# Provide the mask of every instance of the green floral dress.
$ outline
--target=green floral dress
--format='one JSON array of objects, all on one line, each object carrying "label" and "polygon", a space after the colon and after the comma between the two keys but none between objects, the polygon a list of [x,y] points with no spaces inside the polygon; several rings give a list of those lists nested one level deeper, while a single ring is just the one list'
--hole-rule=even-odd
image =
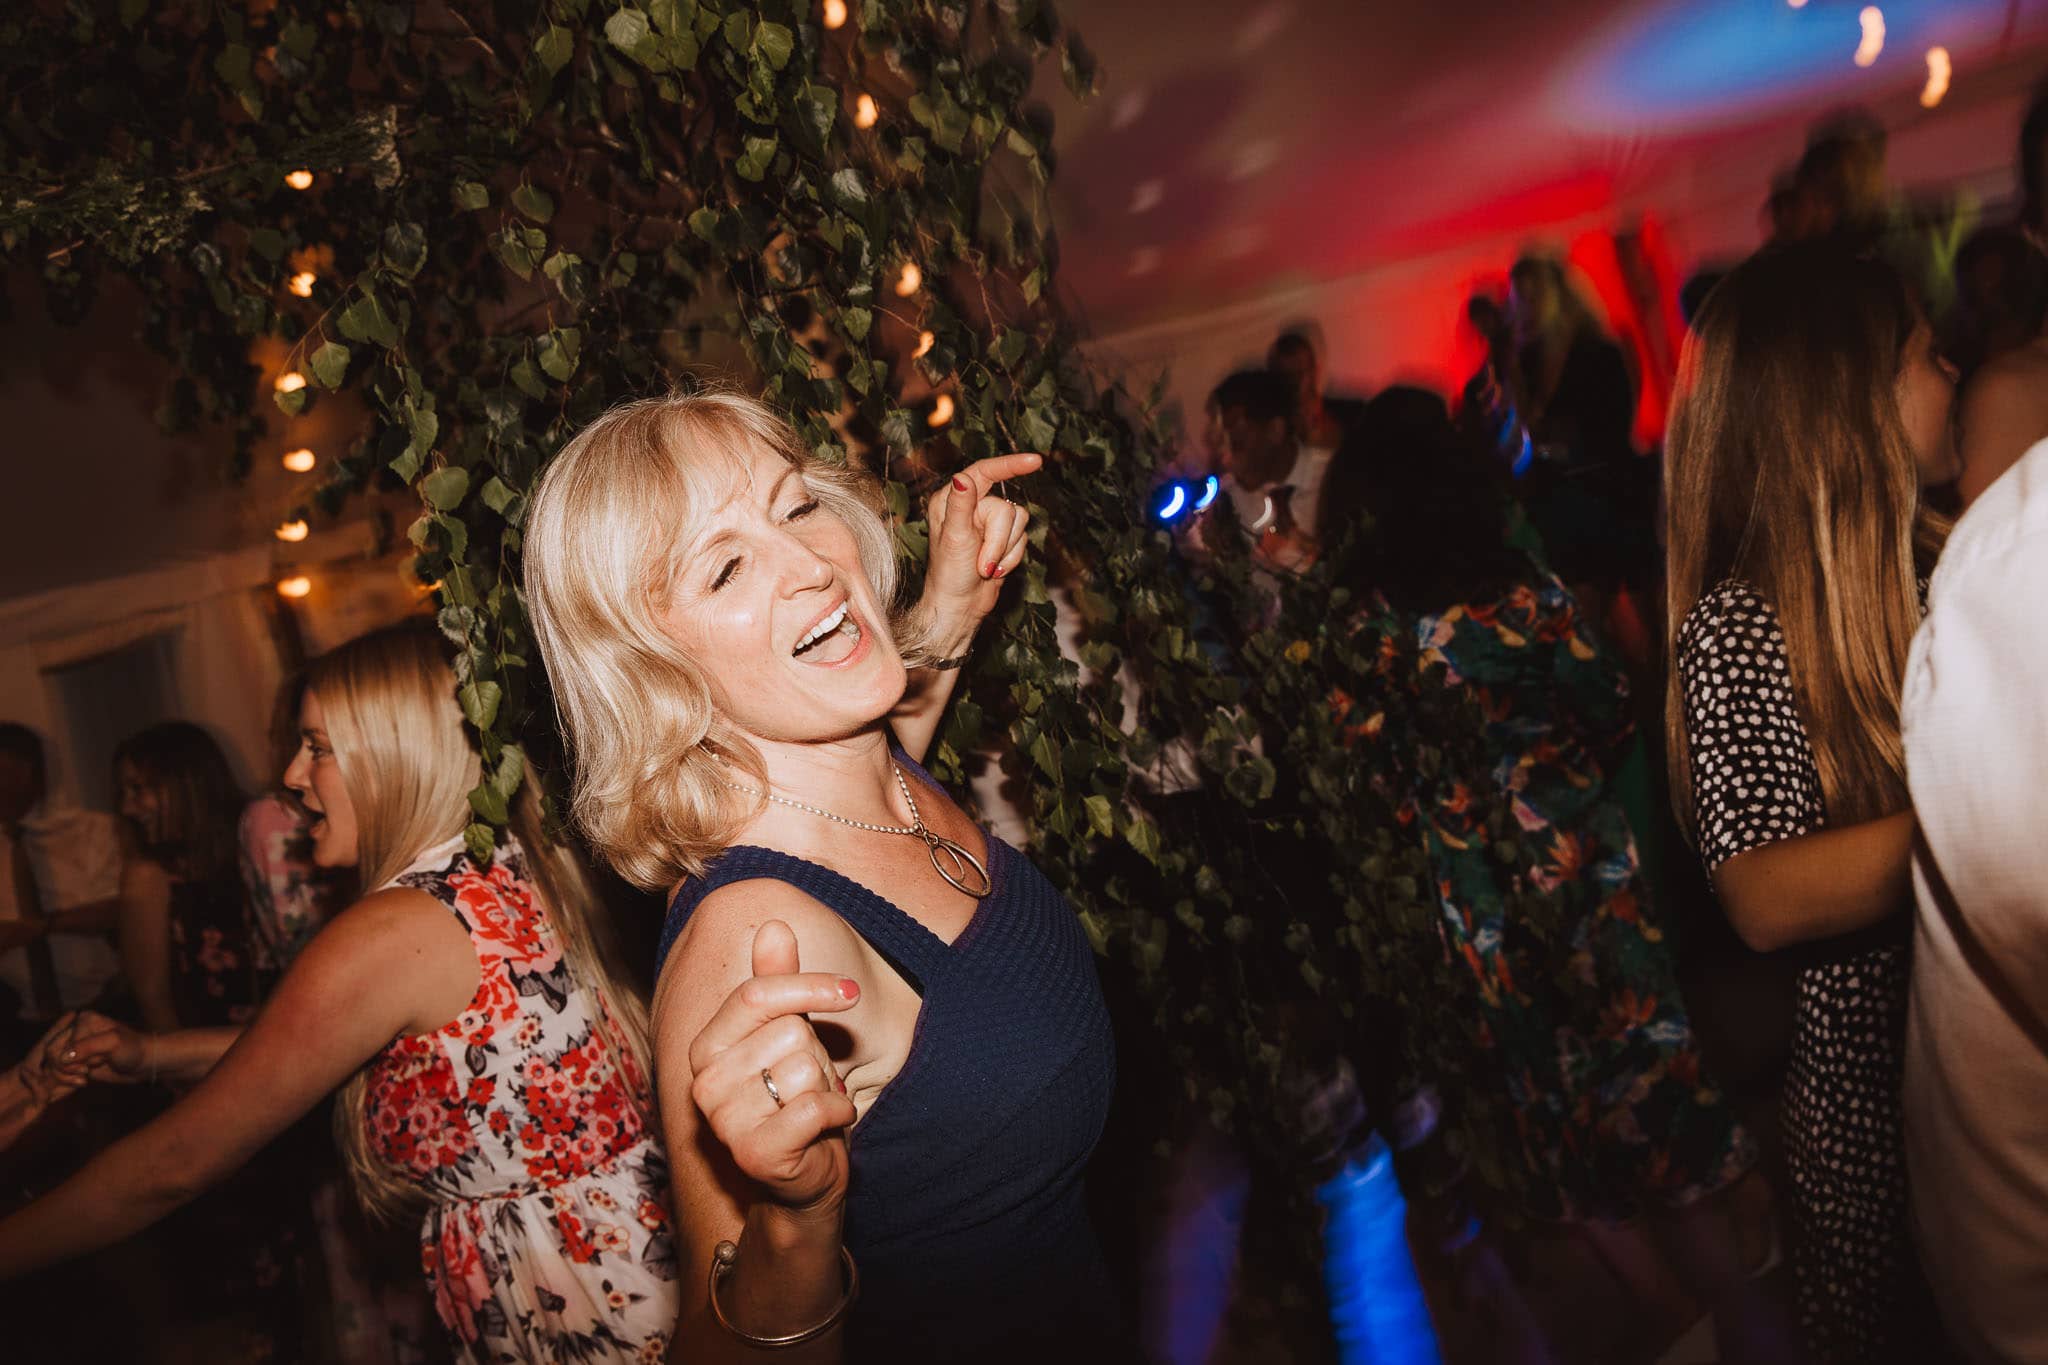
[{"label": "green floral dress", "polygon": [[[1519,1156],[1527,1170],[1507,1177],[1539,1218],[1625,1218],[1644,1205],[1680,1206],[1738,1180],[1755,1163],[1755,1146],[1702,1066],[1662,932],[1655,923],[1628,818],[1615,793],[1615,776],[1636,743],[1625,677],[1581,627],[1574,598],[1555,577],[1516,586],[1502,597],[1418,615],[1377,602],[1353,622],[1377,662],[1369,693],[1380,699],[1377,713],[1341,696],[1351,742],[1373,755],[1401,818],[1419,833],[1436,880],[1440,932],[1451,980],[1471,989],[1462,1014],[1505,1089],[1495,1149]],[[1458,693],[1469,706],[1424,705]],[[1428,734],[1456,724],[1466,734]],[[1388,709],[1407,713],[1388,725]]]}]

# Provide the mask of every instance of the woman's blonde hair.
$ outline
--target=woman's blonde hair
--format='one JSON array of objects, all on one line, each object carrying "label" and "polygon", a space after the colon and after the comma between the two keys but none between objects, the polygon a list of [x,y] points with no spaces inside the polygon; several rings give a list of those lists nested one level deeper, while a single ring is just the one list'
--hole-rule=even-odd
[{"label": "woman's blonde hair", "polygon": [[[1849,825],[1895,811],[1907,804],[1898,706],[1907,652],[1921,615],[1916,554],[1937,552],[1947,524],[1921,502],[1915,451],[1897,408],[1896,385],[1918,317],[1902,282],[1888,266],[1823,246],[1767,249],[1730,273],[1706,299],[1685,344],[1667,438],[1668,545],[1666,610],[1674,631],[1702,596],[1725,577],[1742,577],[1772,604],[1782,631],[1797,708],[1814,754],[1829,822]],[[1681,678],[1675,662],[1668,676],[1666,738],[1674,801],[1683,827],[1693,831],[1689,746]]]},{"label": "woman's blonde hair", "polygon": [[[303,688],[316,694],[357,825],[361,885],[367,893],[383,888],[427,852],[460,836],[471,819],[468,794],[481,780],[481,760],[458,707],[451,647],[427,621],[372,632],[333,650],[307,666]],[[646,1004],[618,966],[600,901],[575,853],[547,836],[536,790],[540,776],[530,770],[513,803],[511,830],[572,976],[595,995],[608,1042],[628,1055],[619,1063],[626,1077],[644,1078],[649,1053]],[[365,1113],[366,1067],[343,1086],[335,1111],[336,1136],[360,1199],[376,1215],[391,1217],[420,1202],[420,1189],[381,1161],[370,1147]],[[641,1092],[634,1098],[647,1110],[650,1097]]]},{"label": "woman's blonde hair", "polygon": [[735,768],[765,786],[759,753],[720,715],[702,665],[664,632],[661,619],[700,517],[730,495],[730,471],[765,449],[798,470],[813,497],[851,531],[877,600],[893,617],[899,579],[893,538],[873,478],[855,466],[826,462],[804,447],[785,421],[759,400],[726,391],[643,399],[610,410],[579,433],[554,457],[535,491],[524,529],[525,589],[537,639],[574,755],[573,808],[592,846],[626,879],[644,888],[665,890],[723,851],[756,805],[724,785]]}]

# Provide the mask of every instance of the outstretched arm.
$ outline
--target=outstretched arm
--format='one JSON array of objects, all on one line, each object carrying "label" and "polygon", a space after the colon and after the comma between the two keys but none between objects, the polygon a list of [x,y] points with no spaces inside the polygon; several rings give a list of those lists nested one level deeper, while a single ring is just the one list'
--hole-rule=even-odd
[{"label": "outstretched arm", "polygon": [[331,923],[296,961],[264,1009],[193,1091],[159,1118],[107,1148],[58,1188],[0,1223],[0,1278],[12,1277],[111,1244],[147,1227],[240,1167],[248,1158],[376,1055],[396,1035],[435,1028],[458,1014],[475,988],[479,969],[468,937],[441,905],[421,892],[401,888],[372,896]]},{"label": "outstretched arm", "polygon": [[[912,612],[913,631],[934,658],[945,659],[964,655],[987,614],[995,607],[1007,574],[1021,564],[1027,551],[1028,516],[1023,505],[991,494],[998,484],[1036,471],[1043,463],[1037,454],[1017,454],[978,461],[960,472],[929,501],[927,516],[931,542],[925,593]],[[935,737],[946,706],[958,683],[959,669],[912,668],[907,692],[889,719],[898,743],[914,761],[923,762]]]}]

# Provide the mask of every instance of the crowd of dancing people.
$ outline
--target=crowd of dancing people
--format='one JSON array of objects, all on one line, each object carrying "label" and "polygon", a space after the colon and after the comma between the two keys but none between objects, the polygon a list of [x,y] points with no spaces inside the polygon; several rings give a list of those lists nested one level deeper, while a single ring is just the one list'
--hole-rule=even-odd
[{"label": "crowd of dancing people", "polygon": [[[0,725],[0,829],[11,853],[0,949],[15,1065],[0,1074],[0,1134],[10,1191],[0,1222],[0,1278],[44,1358],[161,1354],[182,1359],[732,1360],[773,1348],[815,1360],[1138,1359],[1145,1351],[1091,1226],[1082,1183],[1117,1085],[1109,1011],[1075,910],[1024,854],[983,829],[922,767],[979,628],[1032,546],[1025,508],[996,491],[1042,466],[1027,453],[968,464],[933,493],[923,596],[899,607],[895,542],[860,471],[821,461],[760,401],[712,391],[632,402],[588,424],[547,466],[525,522],[525,588],[570,755],[570,833],[544,819],[531,772],[493,843],[469,837],[484,764],[458,704],[454,650],[428,622],[385,627],[310,661],[281,696],[277,788],[248,800],[207,732],[173,721],[128,737],[113,757],[120,822],[56,808],[35,734]],[[2030,588],[2048,588],[2047,113],[2022,132],[2020,219],[1967,239],[1897,209],[1884,185],[1882,129],[1854,118],[1826,126],[1771,204],[1772,242],[1687,290],[1688,335],[1661,449],[1636,448],[1634,367],[1560,260],[1531,254],[1470,311],[1487,359],[1456,401],[1404,386],[1355,402],[1327,395],[1316,341],[1295,332],[1213,390],[1204,435],[1228,514],[1196,523],[1187,544],[1234,534],[1273,585],[1340,584],[1371,670],[1340,691],[1348,740],[1428,857],[1459,1000],[1509,1102],[1530,1216],[1641,1244],[1713,1321],[1727,1361],[2048,1361],[2048,1188],[2037,1107],[2048,1072],[2048,1018],[2029,765],[2043,753]],[[1664,790],[1736,935],[1801,963],[1781,1122],[1786,1189],[1767,1190],[1756,1137],[1714,1075],[1687,1011],[1665,905],[1682,856],[1658,851]],[[1419,763],[1385,713],[1431,691],[1467,698],[1482,775]],[[620,936],[588,859],[667,904],[657,947]],[[1533,893],[1565,929],[1537,936],[1514,918]],[[1797,1286],[1788,1312],[1759,1279],[1783,1256]],[[416,1251],[390,1274],[389,1226],[416,1230]],[[1504,810],[1524,836],[1504,858],[1486,832]]]}]

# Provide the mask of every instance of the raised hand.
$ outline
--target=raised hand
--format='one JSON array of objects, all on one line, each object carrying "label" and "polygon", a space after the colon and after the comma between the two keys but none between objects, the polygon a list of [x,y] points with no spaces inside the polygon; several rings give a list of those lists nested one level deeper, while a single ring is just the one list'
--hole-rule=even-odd
[{"label": "raised hand", "polygon": [[690,1044],[691,1097],[740,1170],[763,1187],[768,1197],[791,1208],[811,1208],[844,1199],[848,1168],[844,1129],[853,1124],[857,1112],[806,1014],[850,1009],[860,999],[857,983],[826,973],[800,973],[797,938],[786,923],[770,920],[757,931],[752,948],[752,977],[735,988]]},{"label": "raised hand", "polygon": [[932,637],[946,647],[962,646],[998,600],[1004,576],[1021,564],[1027,551],[1028,514],[1024,505],[991,494],[999,483],[1035,472],[1043,465],[1042,457],[1032,452],[982,459],[960,471],[930,498],[927,508],[931,552],[924,596],[918,607],[930,624]]}]

